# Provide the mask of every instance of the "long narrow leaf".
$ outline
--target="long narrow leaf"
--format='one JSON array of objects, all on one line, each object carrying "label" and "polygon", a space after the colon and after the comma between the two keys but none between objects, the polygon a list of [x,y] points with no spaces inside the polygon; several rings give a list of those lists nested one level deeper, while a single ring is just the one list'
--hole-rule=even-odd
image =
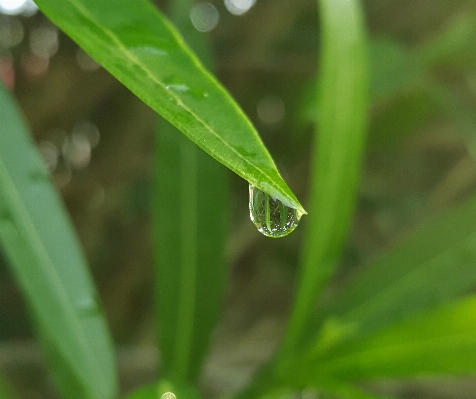
[{"label": "long narrow leaf", "polygon": [[152,4],[146,0],[38,0],[37,4],[44,13],[130,90],[214,158],[254,185],[290,206],[304,211],[298,201],[280,176],[273,161],[251,123],[226,91],[202,65],[196,56],[191,52],[177,32]]},{"label": "long narrow leaf", "polygon": [[312,213],[308,220],[306,240],[304,245],[300,281],[294,308],[283,348],[292,347],[298,344],[304,327],[313,310],[316,299],[333,272],[340,255],[353,213],[357,186],[359,179],[365,136],[367,105],[367,75],[364,26],[359,0],[319,0],[322,30],[322,49],[320,58],[318,119],[310,202]]},{"label": "long narrow leaf", "polygon": [[458,374],[476,372],[476,297],[473,296],[447,306],[402,322],[366,338],[345,344],[322,356],[300,362],[302,369],[291,377],[307,382],[320,378],[332,380],[359,380],[442,374]]},{"label": "long narrow leaf", "polygon": [[346,286],[342,290],[342,294],[331,313],[332,323],[350,326],[353,335],[367,334],[389,324],[448,302],[473,287],[476,280],[476,196],[460,206],[422,226],[399,245],[374,261]]},{"label": "long narrow leaf", "polygon": [[[164,121],[158,126],[156,159],[155,224],[156,265],[159,336],[162,370],[167,376],[191,382],[196,382],[207,349],[211,332],[219,317],[227,270],[224,251],[229,214],[228,187],[226,181],[226,169],[177,132],[173,126]],[[172,18],[182,32],[191,32],[185,38],[193,42],[197,51],[202,57],[209,58],[205,38],[201,33],[195,31],[188,17],[193,1],[181,0],[173,3]]]},{"label": "long narrow leaf", "polygon": [[114,398],[117,392],[116,377],[113,351],[108,332],[86,264],[71,225],[60,200],[49,180],[47,171],[37,153],[19,113],[7,91],[0,84],[0,242],[8,258],[38,326],[39,331],[50,355],[50,361],[54,369],[64,397],[102,399]]}]

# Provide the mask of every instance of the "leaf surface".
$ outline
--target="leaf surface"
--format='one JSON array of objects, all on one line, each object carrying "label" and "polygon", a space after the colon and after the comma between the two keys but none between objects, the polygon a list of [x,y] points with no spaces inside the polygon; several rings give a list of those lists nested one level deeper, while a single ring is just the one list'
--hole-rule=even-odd
[{"label": "leaf surface", "polygon": [[305,212],[300,204],[281,177],[273,161],[252,124],[226,90],[204,67],[188,47],[175,29],[150,2],[143,0],[117,0],[113,2],[105,0],[38,0],[37,4],[44,13],[97,61],[143,101],[214,158],[254,185],[290,206]]},{"label": "leaf surface", "polygon": [[446,303],[469,290],[476,282],[476,199],[475,196],[462,205],[449,211],[420,227],[395,247],[373,261],[345,286],[333,309],[329,312],[332,322],[343,326],[347,325],[351,330],[351,335],[364,335],[395,322]]},{"label": "leaf surface", "polygon": [[305,326],[314,310],[315,301],[334,271],[347,235],[354,210],[357,186],[359,179],[366,132],[368,86],[366,44],[362,11],[358,0],[319,0],[322,37],[318,83],[318,120],[313,160],[310,205],[313,211],[307,221],[307,232],[303,250],[300,281],[293,311],[283,346],[285,350],[299,344]]},{"label": "leaf surface", "polygon": [[335,380],[363,380],[379,378],[394,378],[410,376],[453,374],[463,374],[476,371],[476,297],[472,296],[438,309],[408,319],[377,332],[374,335],[338,346],[324,355],[314,357],[309,354],[309,360],[302,361],[302,370],[294,375],[304,383],[316,378]]},{"label": "leaf surface", "polygon": [[[176,128],[165,121],[160,121],[157,133],[154,203],[155,217],[154,222],[156,255],[155,260],[156,273],[157,315],[162,370],[165,375],[192,383],[196,382],[209,344],[210,335],[218,320],[226,281],[227,267],[224,252],[228,229],[229,211],[229,200],[226,170],[178,132]],[[193,4],[191,0],[179,0],[172,4],[171,17],[187,40],[191,41],[202,58],[209,59],[206,37],[195,30],[190,21],[189,12]]]},{"label": "leaf surface", "polygon": [[111,399],[116,396],[117,388],[114,354],[108,331],[86,263],[71,224],[61,201],[49,180],[48,173],[39,157],[13,99],[0,84],[0,189],[0,242],[15,274],[36,322],[64,397],[72,398]]}]

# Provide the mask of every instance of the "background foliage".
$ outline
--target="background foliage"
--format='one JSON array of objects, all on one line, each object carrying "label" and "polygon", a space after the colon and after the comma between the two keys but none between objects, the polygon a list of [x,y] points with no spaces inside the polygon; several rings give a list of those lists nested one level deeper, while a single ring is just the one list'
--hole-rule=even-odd
[{"label": "background foliage", "polygon": [[[474,158],[476,49],[475,33],[476,3],[468,0],[446,1],[368,0],[363,3],[369,38],[370,118],[368,142],[354,220],[339,266],[339,272],[324,291],[319,313],[336,315],[322,327],[322,339],[303,365],[303,370],[313,367],[335,368],[343,379],[406,375],[397,358],[383,369],[376,356],[359,357],[362,352],[400,353],[387,345],[397,337],[418,338],[418,333],[448,320],[448,309],[460,316],[444,332],[453,346],[438,345],[434,365],[453,373],[450,355],[470,356],[466,368],[472,367],[472,323],[457,324],[472,314],[473,304],[469,298],[422,317],[418,314],[474,289],[474,196],[476,169]],[[152,254],[150,231],[153,165],[152,144],[156,115],[88,57],[39,13],[26,17],[0,15],[0,74],[18,98],[39,148],[51,167],[53,178],[71,214],[86,253],[116,342],[123,393],[129,392],[146,382],[154,381],[158,355],[154,348]],[[254,122],[285,178],[299,198],[308,199],[310,150],[316,118],[315,80],[320,33],[314,0],[261,0],[242,16],[231,15],[221,1],[211,1],[221,15],[217,26],[209,33],[218,77]],[[207,396],[239,390],[261,362],[268,358],[281,340],[292,301],[304,227],[282,240],[269,240],[257,233],[247,216],[247,183],[229,173],[231,225],[226,244],[230,283],[201,384]],[[20,397],[54,397],[55,391],[34,336],[21,294],[3,258],[0,267],[0,368],[9,383],[0,382],[0,392],[12,386]],[[380,380],[369,388],[403,398],[473,398],[476,387],[472,377],[432,379]],[[341,352],[351,353],[363,366],[357,370],[346,368],[346,358],[327,364],[325,359]],[[354,390],[341,385],[339,395],[351,398],[358,397]],[[390,325],[412,315],[416,324]],[[303,375],[288,375],[290,383],[299,382]],[[413,364],[430,355],[422,351]],[[156,4],[165,10],[165,1]],[[340,347],[332,343],[343,339]]]}]

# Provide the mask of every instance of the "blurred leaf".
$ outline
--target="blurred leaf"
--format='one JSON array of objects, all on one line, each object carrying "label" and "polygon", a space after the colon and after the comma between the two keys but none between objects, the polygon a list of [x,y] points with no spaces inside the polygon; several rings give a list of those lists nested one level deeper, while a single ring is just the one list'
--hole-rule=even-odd
[{"label": "blurred leaf", "polygon": [[431,312],[408,319],[387,328],[367,338],[346,343],[333,349],[323,356],[313,357],[312,355],[300,362],[301,370],[290,377],[303,384],[321,378],[335,381],[348,379],[353,381],[380,378],[389,378],[422,375],[476,372],[476,295]]},{"label": "blurred leaf", "polygon": [[149,385],[143,387],[131,394],[127,396],[127,399],[161,399],[162,395],[168,392],[173,393],[177,399],[200,399],[200,395],[193,389],[183,384],[174,383],[169,380],[162,379],[157,383]]},{"label": "blurred leaf", "polygon": [[6,380],[1,374],[0,376],[0,398],[5,399],[13,399],[17,398],[10,386]]},{"label": "blurred leaf", "polygon": [[[218,320],[226,279],[227,269],[224,252],[230,210],[225,169],[183,136],[169,123],[161,123],[158,130],[156,160],[155,221],[156,271],[157,275],[157,312],[162,370],[167,376],[192,382],[197,380],[208,347],[210,335]],[[174,1],[171,20],[177,21],[177,26],[187,32],[191,21],[188,17],[192,0]],[[199,34],[202,42],[195,40],[198,52],[208,57],[204,35],[194,31],[193,38]]]},{"label": "blurred leaf", "polygon": [[341,293],[331,311],[331,323],[336,327],[329,329],[337,333],[337,328],[342,328],[342,335],[366,334],[414,314],[425,311],[450,301],[475,285],[476,279],[476,196],[461,206],[420,227],[400,244],[372,262],[346,286],[342,288]]},{"label": "blurred leaf", "polygon": [[475,137],[476,123],[475,110],[469,106],[470,104],[454,91],[447,88],[437,82],[432,82],[429,91],[431,94],[433,99],[439,106],[442,112],[453,125],[457,128],[459,133],[465,140],[473,156],[476,155],[476,135]]},{"label": "blurred leaf", "polygon": [[390,99],[381,107],[377,105],[374,109],[372,121],[369,132],[369,145],[376,146],[384,144],[392,144],[407,137],[420,128],[439,112],[440,108],[438,103],[432,94],[430,89],[421,84],[402,91]]},{"label": "blurred leaf", "polygon": [[48,177],[48,173],[37,153],[18,110],[4,88],[0,86],[0,194],[0,241],[38,325],[40,334],[44,340],[63,395],[69,398],[95,398],[100,399],[115,398],[117,391],[114,355],[107,328],[87,266],[70,222],[62,204]]},{"label": "blurred leaf", "polygon": [[466,70],[470,72],[474,71],[476,64],[476,14],[475,10],[468,10],[463,13],[452,20],[448,26],[442,29],[442,32],[427,42],[415,49],[414,57],[423,68],[427,69],[441,66],[450,67],[459,70]]},{"label": "blurred leaf", "polygon": [[326,383],[327,388],[323,391],[319,398],[326,399],[336,399],[334,398],[343,399],[392,399],[390,396],[373,394],[365,391],[357,387],[352,385],[348,385],[340,383],[334,385]]},{"label": "blurred leaf", "polygon": [[371,101],[377,101],[383,98],[391,96],[412,84],[420,77],[421,72],[414,58],[403,44],[396,40],[391,40],[387,38],[379,37],[369,41],[369,74],[370,80],[369,85]]},{"label": "blurred leaf", "polygon": [[355,204],[355,198],[363,154],[367,119],[367,75],[364,24],[359,0],[320,0],[320,10],[322,35],[319,83],[319,115],[313,161],[310,206],[314,212],[308,219],[306,239],[304,246],[300,281],[296,300],[283,347],[285,351],[298,344],[304,327],[313,312],[316,299],[333,273],[347,235]]},{"label": "blurred leaf", "polygon": [[37,4],[45,14],[112,74],[135,94],[214,158],[254,185],[292,207],[303,210],[300,204],[279,174],[273,161],[252,124],[228,93],[202,65],[173,27],[150,2],[143,0],[117,0],[113,4],[107,0],[38,0]]}]

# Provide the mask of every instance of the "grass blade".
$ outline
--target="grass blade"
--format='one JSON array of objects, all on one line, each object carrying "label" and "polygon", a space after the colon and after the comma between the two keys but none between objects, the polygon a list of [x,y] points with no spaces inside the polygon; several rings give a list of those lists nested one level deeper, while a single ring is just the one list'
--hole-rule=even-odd
[{"label": "grass blade", "polygon": [[307,321],[313,312],[315,301],[335,269],[352,217],[364,146],[367,108],[367,75],[364,26],[359,0],[319,0],[322,30],[322,39],[321,64],[319,78],[319,112],[317,138],[314,151],[314,161],[311,188],[310,207],[313,211],[308,219],[306,239],[304,244],[300,281],[290,323],[283,346],[287,350],[298,344]]},{"label": "grass blade", "polygon": [[28,303],[46,347],[63,396],[70,398],[108,399],[116,397],[117,389],[114,356],[106,324],[86,264],[69,220],[61,202],[49,180],[47,171],[39,157],[10,95],[0,86],[0,196],[0,241]]},{"label": "grass blade", "polygon": [[[158,128],[156,159],[155,224],[157,291],[157,316],[159,327],[159,339],[163,372],[169,377],[194,383],[199,375],[203,359],[207,351],[210,335],[218,319],[227,273],[224,251],[229,214],[228,188],[225,169],[183,136],[178,133],[174,127],[164,121]],[[188,17],[192,2],[187,0],[173,2],[172,19],[179,27],[195,45],[198,53],[209,58],[204,35],[196,39],[197,33],[189,30],[191,23]]]},{"label": "grass blade", "polygon": [[334,349],[324,356],[301,363],[302,373],[294,374],[301,382],[315,379],[317,374],[323,379],[353,381],[380,378],[388,378],[412,376],[454,374],[463,374],[476,371],[476,297],[472,296],[450,305],[401,322],[364,339],[350,342]]},{"label": "grass blade", "polygon": [[196,56],[192,53],[174,28],[151,3],[145,0],[117,0],[113,2],[106,0],[38,0],[37,4],[45,14],[113,75],[135,94],[214,158],[254,185],[290,206],[303,211],[302,207],[279,174],[273,161],[252,124],[227,92],[211,74],[205,69]]},{"label": "grass blade", "polygon": [[407,317],[446,303],[471,289],[476,281],[476,269],[474,265],[476,261],[476,196],[465,203],[421,227],[414,233],[410,235],[399,245],[374,261],[346,286],[342,290],[342,294],[331,312],[333,325],[350,326],[351,335],[364,335]]}]

